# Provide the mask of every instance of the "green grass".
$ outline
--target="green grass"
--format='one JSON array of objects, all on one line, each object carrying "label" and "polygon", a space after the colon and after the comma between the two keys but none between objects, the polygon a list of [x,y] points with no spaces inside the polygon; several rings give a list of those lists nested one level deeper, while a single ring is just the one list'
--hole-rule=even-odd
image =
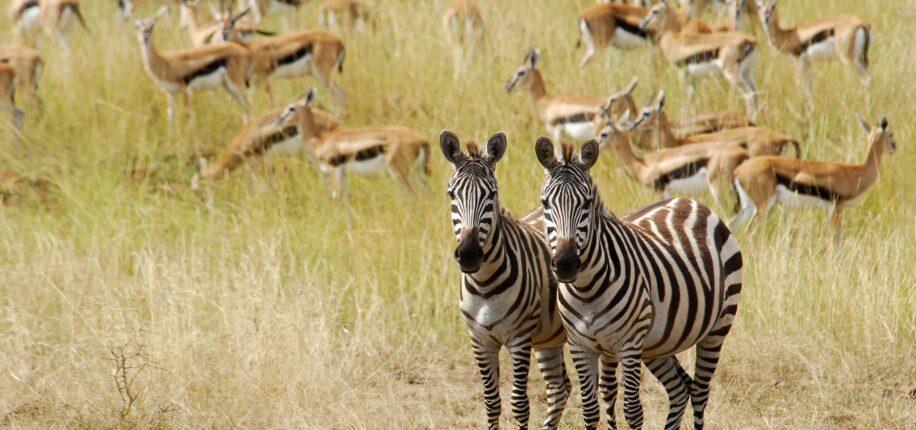
[{"label": "green grass", "polygon": [[[171,139],[166,135],[165,98],[144,72],[134,29],[114,19],[114,3],[84,2],[93,35],[74,27],[70,59],[49,45],[40,90],[47,104],[43,116],[28,110],[23,151],[0,145],[0,165],[58,185],[48,193],[20,189],[0,211],[0,428],[124,427],[203,428],[480,428],[485,421],[480,384],[457,304],[459,272],[451,257],[454,243],[444,189],[450,169],[434,145],[441,128],[454,129],[463,140],[481,140],[502,129],[509,136],[510,150],[498,169],[503,205],[521,214],[535,206],[543,174],[532,153],[535,138],[544,132],[527,94],[506,94],[501,87],[530,47],[542,48],[541,68],[552,92],[606,94],[639,75],[638,100],[664,87],[671,113],[682,112],[685,93],[671,67],[654,68],[654,53],[607,50],[583,73],[574,65],[583,51],[574,49],[576,12],[588,2],[481,2],[488,32],[487,46],[469,55],[458,80],[453,78],[453,58],[438,22],[446,1],[373,1],[380,22],[376,33],[346,35],[347,57],[341,81],[350,98],[343,125],[402,124],[420,131],[433,142],[432,174],[427,189],[411,197],[392,178],[351,178],[348,204],[332,202],[318,174],[305,160],[274,157],[275,177],[252,179],[246,166],[215,187],[215,207],[208,211],[189,188],[194,147],[223,148],[239,126],[239,110],[224,92],[196,94],[197,127],[188,130],[179,112],[179,132]],[[726,344],[706,415],[713,428],[908,428],[916,421],[913,394],[916,383],[916,193],[906,190],[913,173],[914,104],[913,6],[904,2],[843,0],[821,4],[788,2],[780,6],[782,22],[853,12],[874,25],[871,106],[853,73],[838,64],[819,64],[815,75],[816,113],[803,119],[792,61],[764,46],[756,75],[762,107],[759,123],[802,138],[805,158],[860,162],[865,155],[865,136],[853,118],[857,111],[873,122],[886,114],[898,143],[898,153],[883,160],[881,178],[859,206],[846,212],[843,244],[833,249],[825,215],[816,210],[776,211],[757,234],[740,236],[747,266],[738,322]],[[606,154],[593,171],[607,204],[620,215],[657,199],[625,177],[614,154]],[[699,87],[701,110],[744,109],[739,96],[719,83],[703,81]],[[649,429],[663,426],[667,403],[661,385],[647,376],[642,395]],[[155,42],[162,51],[188,46],[174,13],[156,29]],[[134,403],[128,407],[115,382],[117,348],[122,348]],[[279,102],[294,98],[316,81],[303,78],[274,85]],[[533,424],[544,413],[544,391],[537,372],[532,372]],[[564,417],[564,428],[582,427],[577,390]],[[317,1],[302,8],[302,25],[315,26]],[[261,93],[255,92],[255,114],[270,108]],[[280,20],[271,17],[265,27],[280,29]],[[5,23],[0,36],[13,38]]]}]

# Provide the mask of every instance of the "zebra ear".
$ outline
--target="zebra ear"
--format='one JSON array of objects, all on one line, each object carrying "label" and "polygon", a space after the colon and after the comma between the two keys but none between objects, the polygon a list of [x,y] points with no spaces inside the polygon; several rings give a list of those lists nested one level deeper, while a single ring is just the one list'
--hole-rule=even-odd
[{"label": "zebra ear", "polygon": [[599,153],[599,144],[593,139],[591,139],[584,143],[580,152],[579,157],[581,166],[586,170],[589,170],[597,161]]},{"label": "zebra ear", "polygon": [[452,132],[447,130],[443,130],[440,135],[440,148],[442,151],[445,158],[452,164],[456,164],[465,157],[460,148],[460,143],[457,136]]},{"label": "zebra ear", "polygon": [[538,159],[542,166],[547,169],[550,169],[557,165],[558,163],[554,154],[554,149],[552,141],[548,138],[544,136],[538,137],[535,147],[535,151]]},{"label": "zebra ear", "polygon": [[492,167],[502,158],[506,151],[507,143],[506,135],[502,132],[498,132],[491,137],[487,142],[486,148],[487,152],[488,161]]}]

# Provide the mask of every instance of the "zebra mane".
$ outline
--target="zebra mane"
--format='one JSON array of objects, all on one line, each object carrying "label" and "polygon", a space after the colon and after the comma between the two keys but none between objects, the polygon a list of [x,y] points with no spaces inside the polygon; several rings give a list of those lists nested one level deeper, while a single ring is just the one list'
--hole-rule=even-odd
[{"label": "zebra mane", "polygon": [[481,156],[478,145],[477,146],[476,142],[471,141],[466,144],[468,152],[468,156],[472,158],[481,158]]},{"label": "zebra mane", "polygon": [[575,148],[575,146],[571,144],[566,142],[561,142],[563,159],[562,162],[567,165],[570,165],[573,161],[573,155]]}]

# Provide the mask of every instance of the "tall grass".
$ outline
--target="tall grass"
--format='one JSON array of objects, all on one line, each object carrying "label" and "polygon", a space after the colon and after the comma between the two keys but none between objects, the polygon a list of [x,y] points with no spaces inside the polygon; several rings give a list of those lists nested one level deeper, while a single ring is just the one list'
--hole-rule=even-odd
[{"label": "tall grass", "polygon": [[[176,136],[166,135],[165,98],[144,72],[134,29],[114,19],[114,2],[84,2],[93,34],[72,31],[74,51],[69,58],[48,45],[41,90],[47,104],[43,116],[28,112],[25,150],[0,149],[0,165],[54,182],[58,188],[41,198],[27,192],[0,208],[0,426],[19,428],[127,427],[200,428],[479,428],[485,420],[480,385],[457,304],[458,271],[451,257],[453,242],[444,187],[450,169],[434,148],[440,129],[453,129],[464,139],[482,139],[501,129],[508,133],[511,148],[498,169],[503,205],[521,214],[536,205],[543,174],[532,154],[533,142],[543,131],[527,94],[505,94],[501,87],[530,47],[542,48],[542,66],[550,92],[605,94],[639,75],[638,98],[664,87],[672,114],[681,112],[685,95],[674,72],[648,52],[606,51],[585,73],[576,69],[575,16],[587,2],[481,2],[488,30],[486,46],[468,54],[458,79],[438,21],[446,1],[376,1],[377,32],[346,35],[347,59],[341,80],[350,97],[343,125],[403,124],[422,132],[433,142],[433,174],[424,190],[412,197],[390,178],[352,178],[348,203],[332,202],[318,175],[305,160],[273,158],[274,177],[252,177],[244,167],[217,186],[215,207],[208,211],[187,186],[194,169],[188,158],[199,148],[221,149],[239,126],[237,106],[221,91],[195,95],[196,128],[186,128],[182,116]],[[726,345],[706,417],[717,428],[838,428],[913,427],[916,374],[916,194],[907,188],[913,175],[914,106],[913,6],[902,1],[786,2],[779,7],[783,22],[851,12],[874,24],[871,106],[853,73],[838,64],[818,64],[816,76],[817,113],[802,118],[793,62],[764,46],[757,74],[762,110],[760,123],[802,138],[805,158],[859,162],[865,157],[865,136],[853,119],[858,111],[873,122],[886,114],[898,143],[898,153],[883,160],[881,179],[858,207],[846,212],[843,245],[831,247],[824,213],[812,210],[776,211],[755,235],[741,235],[747,270],[738,322]],[[620,215],[657,199],[625,177],[614,154],[606,154],[593,171],[608,205]],[[699,87],[701,110],[743,109],[740,97],[722,84],[704,81]],[[649,428],[661,427],[666,411],[665,393],[654,379],[647,377],[643,397]],[[188,46],[174,15],[157,27],[155,41],[161,51]],[[279,100],[294,98],[315,81],[294,79],[274,86]],[[544,392],[538,376],[533,377],[534,423],[544,412]],[[565,429],[582,426],[577,394],[563,419]],[[301,25],[315,26],[316,1],[302,9]],[[254,91],[256,113],[268,109],[266,97]],[[281,21],[271,17],[265,27],[281,28]],[[5,24],[0,35],[12,39]]]}]

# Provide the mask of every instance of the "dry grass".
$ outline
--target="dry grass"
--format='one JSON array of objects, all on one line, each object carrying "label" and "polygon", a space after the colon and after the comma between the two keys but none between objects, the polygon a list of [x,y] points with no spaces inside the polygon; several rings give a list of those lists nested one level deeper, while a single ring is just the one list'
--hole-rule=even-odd
[{"label": "dry grass", "polygon": [[[443,188],[449,169],[436,150],[429,190],[409,197],[394,181],[353,178],[349,205],[332,204],[317,174],[304,160],[274,159],[275,178],[252,180],[245,168],[219,186],[214,211],[206,211],[187,186],[194,167],[185,160],[194,147],[221,148],[238,126],[237,109],[222,92],[195,96],[199,127],[165,137],[164,98],[143,71],[133,29],[114,20],[114,2],[84,2],[94,36],[74,31],[75,54],[68,60],[51,47],[41,87],[47,103],[45,115],[27,117],[27,147],[22,153],[0,148],[0,165],[55,184],[43,192],[25,189],[0,209],[0,428],[129,428],[480,428],[485,420],[476,370],[457,307],[458,271],[450,258],[453,242]],[[847,212],[844,245],[831,248],[823,213],[815,211],[775,212],[764,229],[741,240],[748,266],[738,323],[727,343],[707,414],[712,428],[913,428],[916,424],[916,194],[906,188],[913,175],[914,95],[913,6],[905,2],[844,0],[822,4],[787,2],[780,7],[784,21],[852,11],[875,25],[872,106],[866,106],[857,79],[837,64],[816,72],[817,114],[800,120],[792,62],[765,48],[757,75],[763,111],[759,122],[803,138],[806,158],[861,161],[866,138],[852,118],[859,111],[873,121],[887,114],[900,150],[884,162],[881,179],[859,207]],[[476,140],[505,129],[510,139],[510,152],[498,171],[504,204],[520,213],[535,205],[542,174],[530,152],[541,129],[527,95],[503,93],[501,86],[530,46],[540,46],[549,87],[555,91],[604,94],[638,74],[640,99],[664,86],[672,112],[679,112],[684,95],[669,67],[654,74],[652,53],[608,51],[584,74],[576,69],[574,17],[584,2],[481,2],[488,25],[488,47],[469,57],[460,80],[453,80],[452,60],[437,21],[445,1],[377,1],[378,33],[350,36],[343,80],[351,99],[343,124],[405,123],[435,140],[442,127]],[[609,153],[594,171],[607,202],[620,214],[654,200],[623,175],[614,156]],[[647,377],[643,395],[649,429],[662,426],[666,402],[662,388]],[[701,83],[703,109],[742,109],[739,97],[719,84]],[[161,49],[187,46],[173,19],[156,30]],[[543,387],[533,371],[534,421],[544,412]],[[290,98],[303,92],[302,80],[278,84],[274,93]],[[582,426],[577,398],[564,415],[565,428]],[[303,23],[314,26],[316,1],[303,9]],[[268,107],[259,96],[255,113]]]}]

